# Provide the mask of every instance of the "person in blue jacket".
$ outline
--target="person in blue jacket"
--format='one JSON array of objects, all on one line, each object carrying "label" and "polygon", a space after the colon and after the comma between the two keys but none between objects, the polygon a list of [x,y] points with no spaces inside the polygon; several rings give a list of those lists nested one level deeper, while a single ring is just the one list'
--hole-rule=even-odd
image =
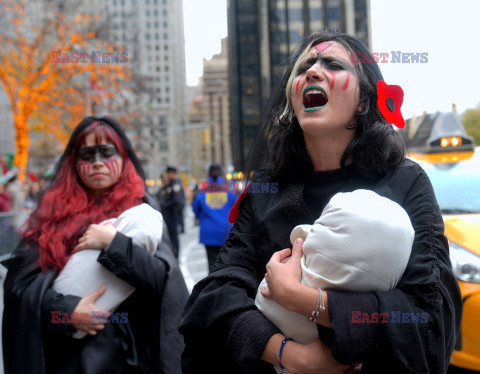
[{"label": "person in blue jacket", "polygon": [[207,252],[209,270],[213,265],[220,250],[225,235],[231,227],[228,221],[228,216],[230,211],[236,200],[236,195],[230,191],[222,176],[222,168],[220,164],[215,163],[210,166],[208,182],[207,186],[200,191],[195,198],[192,204],[193,210],[197,218],[200,222],[200,243],[204,244]]}]

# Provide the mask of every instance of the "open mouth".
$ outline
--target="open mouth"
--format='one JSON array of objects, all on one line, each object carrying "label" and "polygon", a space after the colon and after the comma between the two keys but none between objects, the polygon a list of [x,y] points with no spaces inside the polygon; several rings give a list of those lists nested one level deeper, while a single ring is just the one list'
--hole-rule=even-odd
[{"label": "open mouth", "polygon": [[304,89],[303,94],[303,104],[305,112],[313,111],[321,109],[328,103],[328,99],[325,92],[323,88],[317,85],[309,85]]}]

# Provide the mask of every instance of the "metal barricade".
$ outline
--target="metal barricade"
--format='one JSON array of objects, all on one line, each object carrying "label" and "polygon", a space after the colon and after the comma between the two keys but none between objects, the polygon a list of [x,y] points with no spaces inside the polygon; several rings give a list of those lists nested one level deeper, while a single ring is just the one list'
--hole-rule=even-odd
[{"label": "metal barricade", "polygon": [[11,212],[0,212],[0,264],[9,258],[11,254],[17,246],[20,240],[20,236],[18,230],[28,217],[29,212],[19,211],[15,211]]}]

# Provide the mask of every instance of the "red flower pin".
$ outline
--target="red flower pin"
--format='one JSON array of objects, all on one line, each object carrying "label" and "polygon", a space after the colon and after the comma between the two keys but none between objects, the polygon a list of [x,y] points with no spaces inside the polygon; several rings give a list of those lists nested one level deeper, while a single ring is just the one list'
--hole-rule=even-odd
[{"label": "red flower pin", "polygon": [[377,104],[383,116],[388,123],[396,125],[399,128],[404,128],[405,122],[401,113],[400,109],[403,102],[404,93],[402,88],[397,85],[388,85],[383,81],[379,80],[377,83],[377,95],[378,97]]}]

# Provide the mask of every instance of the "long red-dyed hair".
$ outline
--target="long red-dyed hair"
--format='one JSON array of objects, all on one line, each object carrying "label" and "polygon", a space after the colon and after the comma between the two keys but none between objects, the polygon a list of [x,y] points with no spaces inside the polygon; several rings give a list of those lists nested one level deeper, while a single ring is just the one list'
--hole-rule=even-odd
[{"label": "long red-dyed hair", "polygon": [[[40,201],[38,206],[27,221],[22,231],[24,239],[33,244],[38,243],[40,265],[43,270],[63,268],[76,245],[90,224],[97,223],[109,218],[115,218],[126,210],[141,203],[145,193],[144,174],[139,162],[135,155],[128,139],[118,123],[107,117],[100,118],[88,117],[79,124],[72,135],[65,151],[58,163],[54,179],[50,187],[44,194]],[[96,199],[90,190],[83,185],[77,173],[76,162],[76,155],[78,150],[84,143],[86,137],[90,134],[94,134],[97,145],[103,137],[115,145],[123,161],[123,170],[117,182]]]}]

